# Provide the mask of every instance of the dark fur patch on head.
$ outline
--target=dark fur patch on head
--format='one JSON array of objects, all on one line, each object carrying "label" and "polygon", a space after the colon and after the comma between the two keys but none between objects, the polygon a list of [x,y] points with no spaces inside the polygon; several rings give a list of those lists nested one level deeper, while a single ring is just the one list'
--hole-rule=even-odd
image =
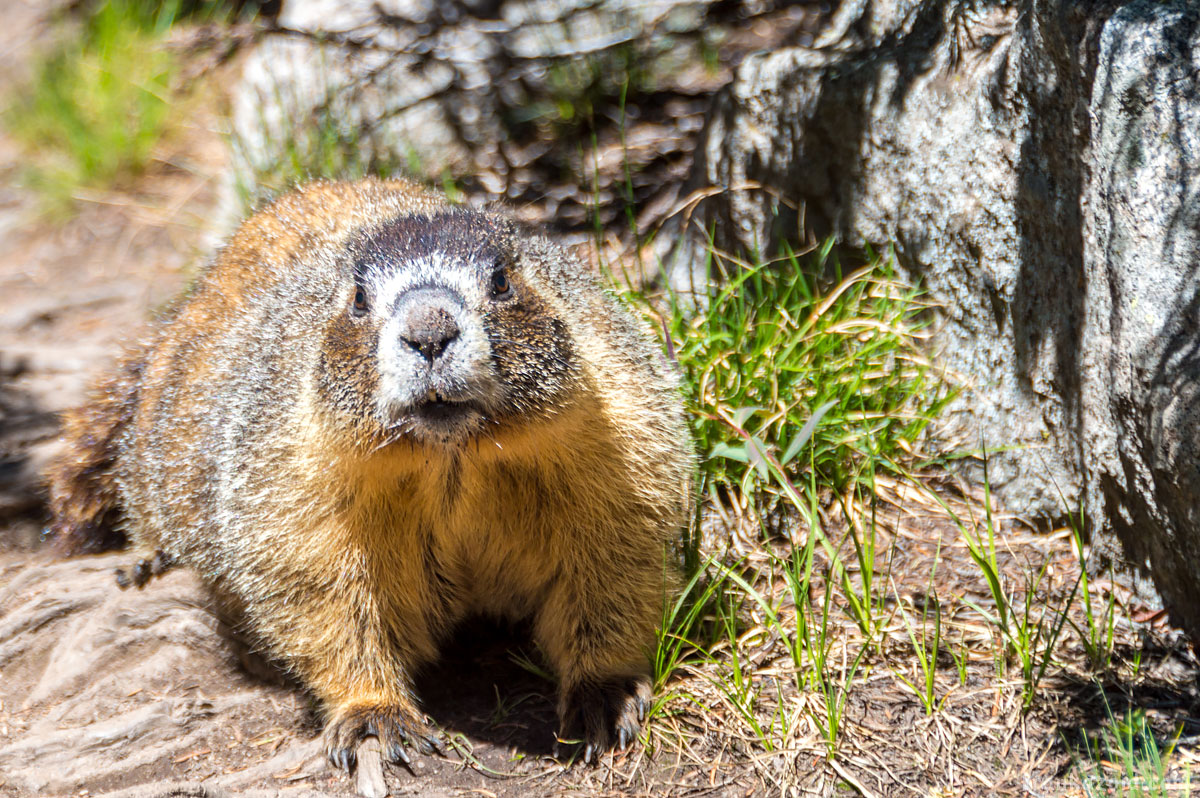
[{"label": "dark fur patch on head", "polygon": [[373,270],[394,268],[401,259],[421,258],[436,253],[443,253],[465,262],[475,261],[500,266],[505,260],[501,242],[512,234],[511,225],[501,218],[487,215],[465,208],[452,208],[439,211],[430,216],[409,214],[397,217],[365,232],[348,246],[353,256],[355,274],[360,277]]}]

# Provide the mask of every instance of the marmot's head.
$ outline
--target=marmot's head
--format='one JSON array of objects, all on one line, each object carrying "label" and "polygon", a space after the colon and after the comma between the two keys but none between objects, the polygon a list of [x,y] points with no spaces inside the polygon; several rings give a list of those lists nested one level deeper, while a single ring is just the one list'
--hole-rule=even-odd
[{"label": "marmot's head", "polygon": [[319,386],[341,417],[386,439],[456,446],[476,435],[489,435],[497,427],[529,420],[552,410],[568,391],[577,369],[566,324],[556,316],[546,295],[547,284],[513,224],[502,218],[466,209],[446,209],[431,215],[404,215],[358,234],[350,242],[340,265],[338,306],[325,331]]}]

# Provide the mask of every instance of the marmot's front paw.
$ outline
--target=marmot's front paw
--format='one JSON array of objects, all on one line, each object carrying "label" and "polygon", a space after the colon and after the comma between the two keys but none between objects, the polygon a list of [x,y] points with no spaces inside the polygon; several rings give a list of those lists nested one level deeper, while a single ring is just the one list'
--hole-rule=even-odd
[{"label": "marmot's front paw", "polygon": [[652,699],[650,680],[645,676],[619,677],[602,681],[583,682],[568,690],[562,697],[560,703],[560,739],[583,739],[585,743],[583,762],[595,765],[600,754],[611,749],[624,750],[638,735]]},{"label": "marmot's front paw", "polygon": [[445,753],[441,734],[413,708],[395,705],[361,704],[339,710],[326,726],[324,736],[326,754],[334,765],[349,772],[355,767],[357,746],[365,737],[374,736],[379,740],[382,757],[389,761],[408,765],[412,762],[404,746],[411,746],[422,754]]},{"label": "marmot's front paw", "polygon": [[120,568],[116,569],[115,573],[117,584],[121,589],[125,589],[132,585],[140,589],[154,577],[160,576],[173,566],[173,558],[162,550],[156,550],[152,557],[138,560],[128,571]]}]

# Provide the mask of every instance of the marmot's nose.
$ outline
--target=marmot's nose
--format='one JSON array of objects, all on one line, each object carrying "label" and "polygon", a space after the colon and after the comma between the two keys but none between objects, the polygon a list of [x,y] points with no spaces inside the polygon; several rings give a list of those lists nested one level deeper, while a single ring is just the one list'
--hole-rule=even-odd
[{"label": "marmot's nose", "polygon": [[431,362],[442,354],[447,347],[459,334],[460,330],[452,314],[443,307],[426,305],[411,310],[407,315],[401,337],[410,347],[418,352],[427,360]]}]

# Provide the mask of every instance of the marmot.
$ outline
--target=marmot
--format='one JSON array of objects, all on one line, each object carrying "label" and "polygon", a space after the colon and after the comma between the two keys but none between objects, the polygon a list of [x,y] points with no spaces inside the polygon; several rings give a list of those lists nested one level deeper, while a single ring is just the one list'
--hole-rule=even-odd
[{"label": "marmot", "polygon": [[70,553],[102,549],[129,539],[141,561],[131,578],[139,585],[169,562],[193,568],[260,649],[288,666],[325,707],[325,747],[333,763],[351,770],[360,738],[375,734],[387,759],[408,763],[405,744],[427,753],[438,747],[438,734],[418,708],[409,680],[459,620],[473,613],[531,621],[532,636],[559,675],[559,733],[586,739],[585,759],[635,740],[650,696],[649,657],[673,579],[668,549],[690,514],[693,457],[675,371],[641,323],[562,250],[497,213],[458,207],[408,181],[316,182],[282,197],[247,220],[191,290],[65,423],[66,454],[49,470],[53,533]]}]

